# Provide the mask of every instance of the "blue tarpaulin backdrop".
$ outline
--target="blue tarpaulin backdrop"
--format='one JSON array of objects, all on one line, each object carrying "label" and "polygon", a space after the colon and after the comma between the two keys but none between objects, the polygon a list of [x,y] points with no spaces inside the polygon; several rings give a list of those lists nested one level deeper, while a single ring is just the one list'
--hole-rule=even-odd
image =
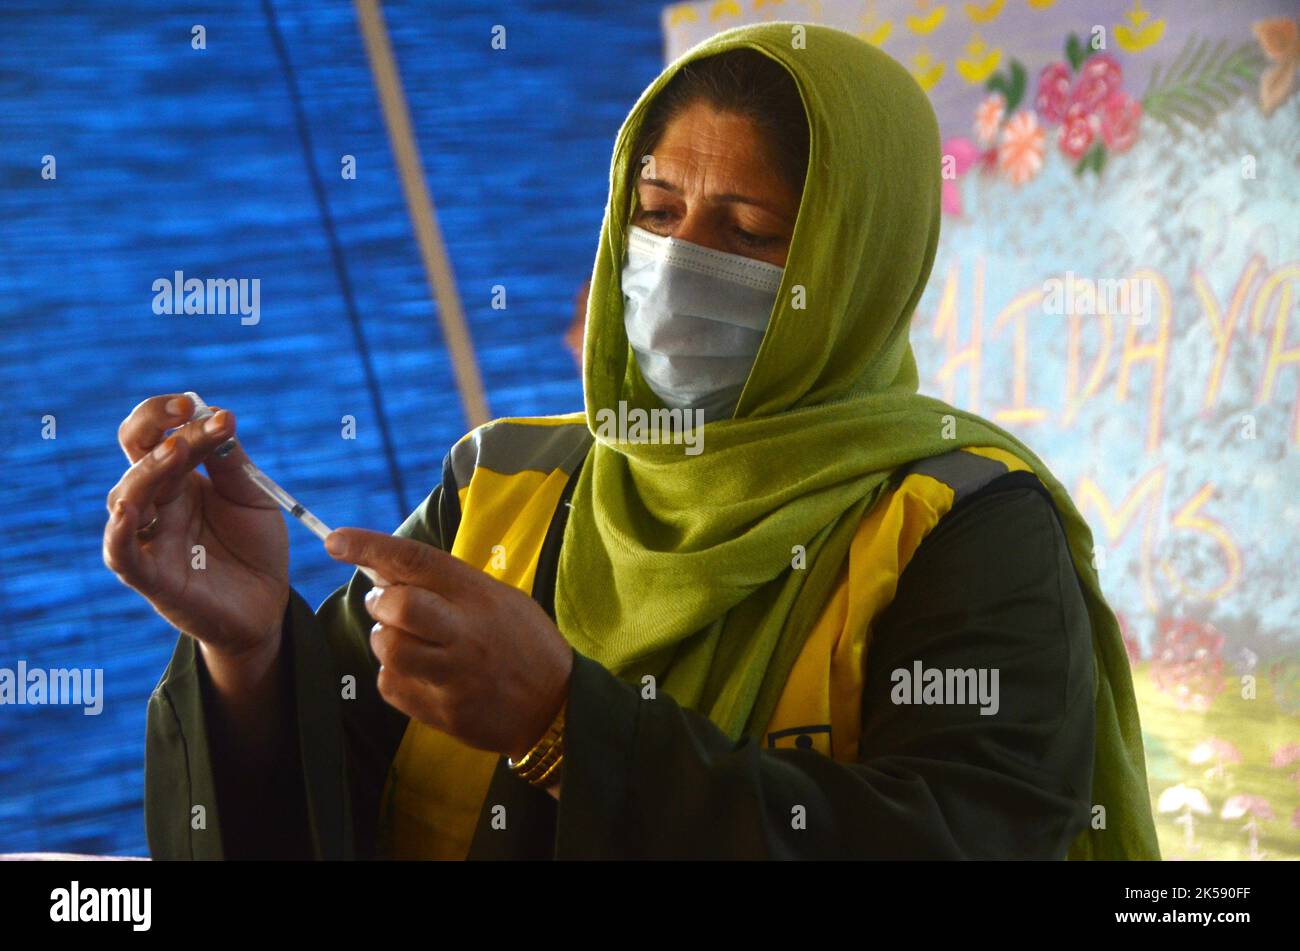
[{"label": "blue tarpaulin backdrop", "polygon": [[[0,10],[0,282],[3,479],[0,501],[0,666],[104,668],[103,713],[87,717],[79,707],[0,706],[0,852],[49,850],[143,855],[143,741],[147,698],[169,658],[177,633],[103,566],[101,554],[106,495],[127,466],[115,430],[136,403],[149,395],[191,389],[237,413],[242,439],[255,461],[329,523],[391,531],[437,482],[443,453],[467,428],[406,210],[352,5],[348,0],[286,0],[183,4],[161,0],[119,4],[8,2]],[[383,5],[427,174],[462,296],[493,416],[547,414],[581,408],[581,384],[562,339],[576,289],[589,273],[607,191],[609,155],[620,121],[662,63],[657,3],[421,3],[392,1]],[[179,270],[189,277],[261,279],[260,322],[245,326],[238,316],[155,315],[152,283]],[[350,577],[305,530],[293,525],[292,583],[314,605]],[[356,417],[356,440],[340,438],[344,416]],[[356,180],[340,175],[343,155],[356,158]],[[206,28],[206,50],[191,48],[194,25]],[[491,48],[493,26],[505,26],[506,49]],[[506,309],[492,309],[492,287],[506,288]],[[52,155],[56,178],[41,177]]]}]

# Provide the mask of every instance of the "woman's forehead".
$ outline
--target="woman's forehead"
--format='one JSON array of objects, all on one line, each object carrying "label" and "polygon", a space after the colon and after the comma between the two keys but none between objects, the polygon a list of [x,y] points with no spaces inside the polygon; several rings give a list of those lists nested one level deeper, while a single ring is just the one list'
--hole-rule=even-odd
[{"label": "woman's forehead", "polygon": [[683,196],[700,197],[715,201],[744,201],[777,213],[787,213],[798,198],[783,179],[771,159],[770,148],[757,124],[747,117],[735,113],[721,112],[701,102],[671,120],[648,156],[638,157],[637,187]]}]

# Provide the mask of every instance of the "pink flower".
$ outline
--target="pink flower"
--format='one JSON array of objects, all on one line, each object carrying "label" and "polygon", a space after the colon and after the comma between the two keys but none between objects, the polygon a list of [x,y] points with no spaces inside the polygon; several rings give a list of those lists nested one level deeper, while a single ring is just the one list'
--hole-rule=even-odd
[{"label": "pink flower", "polygon": [[1208,710],[1217,695],[1225,689],[1222,654],[1223,636],[1212,625],[1166,617],[1160,620],[1158,638],[1152,653],[1150,672],[1157,690],[1172,696],[1179,709],[1202,711]]},{"label": "pink flower", "polygon": [[1088,113],[1095,112],[1098,108],[1113,92],[1122,91],[1122,75],[1119,63],[1110,55],[1102,53],[1091,56],[1084,62],[1070,98],[1070,103],[1082,105]]},{"label": "pink flower", "polygon": [[1102,137],[1107,147],[1115,152],[1122,152],[1131,147],[1136,140],[1142,112],[1141,104],[1122,90],[1114,90],[1102,104],[1100,111],[1100,121]]},{"label": "pink flower", "polygon": [[970,140],[963,137],[954,137],[944,141],[942,148],[942,162],[943,176],[941,200],[942,211],[947,214],[957,216],[962,215],[963,207],[961,193],[957,183],[959,178],[966,173],[978,159],[980,154],[978,149]]},{"label": "pink flower", "polygon": [[952,137],[944,141],[942,149],[945,160],[951,157],[951,167],[955,173],[954,177],[960,177],[972,166],[979,157],[980,151],[970,140],[964,137]]},{"label": "pink flower", "polygon": [[1276,768],[1284,767],[1290,765],[1300,759],[1300,743],[1292,742],[1276,750],[1273,755],[1271,761],[1271,765]]},{"label": "pink flower", "polygon": [[1035,104],[1036,111],[1049,123],[1057,123],[1063,119],[1070,100],[1071,72],[1067,63],[1057,61],[1046,66],[1040,73]]},{"label": "pink flower", "polygon": [[1235,764],[1241,762],[1241,756],[1235,745],[1229,741],[1212,737],[1199,743],[1189,754],[1189,761],[1198,765],[1213,761],[1219,764]]},{"label": "pink flower", "polygon": [[1032,112],[1020,111],[1002,129],[998,150],[998,164],[1014,185],[1020,186],[1041,172],[1043,164],[1045,133]]},{"label": "pink flower", "polygon": [[1268,801],[1261,796],[1246,794],[1239,794],[1231,797],[1225,802],[1220,814],[1222,819],[1235,819],[1250,815],[1258,819],[1269,820],[1274,819],[1274,814]]},{"label": "pink flower", "polygon": [[993,143],[996,137],[1002,120],[1005,114],[1006,99],[1000,94],[996,93],[985,98],[976,110],[974,127],[977,139],[981,147],[988,147]]},{"label": "pink flower", "polygon": [[1229,741],[1216,738],[1209,738],[1195,746],[1189,755],[1189,761],[1195,765],[1213,764],[1205,773],[1206,779],[1223,780],[1227,778],[1227,766],[1241,763],[1241,756],[1235,745]]},{"label": "pink flower", "polygon": [[1080,160],[1092,144],[1094,136],[1092,117],[1080,103],[1074,103],[1068,108],[1058,135],[1058,141],[1061,152],[1073,160]]}]

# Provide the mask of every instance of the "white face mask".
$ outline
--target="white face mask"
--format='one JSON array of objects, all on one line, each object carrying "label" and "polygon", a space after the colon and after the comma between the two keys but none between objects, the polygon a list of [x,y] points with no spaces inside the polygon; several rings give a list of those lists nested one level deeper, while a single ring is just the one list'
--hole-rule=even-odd
[{"label": "white face mask", "polygon": [[781,267],[734,254],[717,251],[686,241],[657,235],[636,226],[630,226],[627,261],[622,272],[625,329],[643,378],[665,405],[673,409],[703,410],[705,421],[730,417],[750,372],[772,312],[783,273]]}]

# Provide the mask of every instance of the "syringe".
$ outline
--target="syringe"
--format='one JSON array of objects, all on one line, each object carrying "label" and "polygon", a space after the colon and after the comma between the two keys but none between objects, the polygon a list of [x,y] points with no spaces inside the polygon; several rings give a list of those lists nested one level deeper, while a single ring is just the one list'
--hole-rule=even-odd
[{"label": "syringe", "polygon": [[[214,415],[214,411],[195,391],[186,391],[184,395],[191,399],[194,405],[194,411],[191,417],[191,421],[202,420]],[[231,452],[235,446],[237,440],[233,437],[214,450],[214,454],[223,458]]]},{"label": "syringe", "polygon": [[[330,528],[249,460],[241,467],[253,483],[322,541],[331,533]],[[193,401],[196,410],[190,420],[201,420],[214,415],[214,411],[193,391],[186,391],[185,395]],[[357,566],[376,585],[387,585],[386,581],[371,569],[365,566]],[[213,451],[216,455],[224,457],[234,448],[236,440],[232,438]]]}]

